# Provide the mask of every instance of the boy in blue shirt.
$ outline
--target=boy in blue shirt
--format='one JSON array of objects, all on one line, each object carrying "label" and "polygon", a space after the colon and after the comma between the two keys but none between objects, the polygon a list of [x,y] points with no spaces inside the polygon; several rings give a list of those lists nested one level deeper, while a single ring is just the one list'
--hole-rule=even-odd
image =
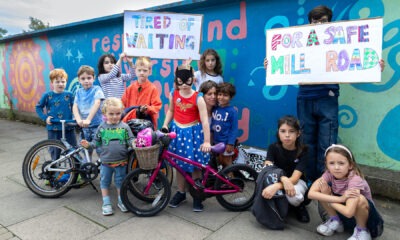
[{"label": "boy in blue shirt", "polygon": [[213,145],[221,142],[225,143],[226,147],[225,152],[221,154],[219,154],[218,159],[219,163],[224,167],[231,165],[233,160],[234,151],[234,147],[238,132],[238,113],[236,109],[232,106],[230,106],[230,102],[235,95],[236,94],[236,90],[233,84],[224,82],[219,84],[217,90],[217,97],[218,105],[212,113],[211,128],[213,135]]},{"label": "boy in blue shirt", "polygon": [[[95,77],[94,70],[91,66],[84,65],[79,68],[78,73],[78,79],[82,87],[77,90],[75,96],[73,107],[73,113],[77,123],[82,128],[84,139],[90,142],[94,139],[95,133],[98,127],[102,121],[102,115],[100,107],[101,101],[105,98],[102,90],[100,86],[93,85]],[[89,150],[90,158],[93,150]],[[91,161],[91,159],[86,159],[87,161]]]},{"label": "boy in blue shirt", "polygon": [[[46,128],[48,132],[48,139],[56,139],[58,140],[62,138],[62,128],[61,123],[52,123],[50,119],[59,120],[69,120],[73,119],[72,111],[74,99],[74,97],[72,93],[68,91],[63,91],[65,90],[68,77],[67,73],[62,69],[55,69],[50,72],[49,76],[51,84],[53,90],[45,93],[43,95],[39,101],[36,106],[36,112],[41,119],[46,122]],[[76,146],[77,144],[74,128],[70,126],[65,126],[65,133],[66,139],[71,146]],[[52,158],[57,159],[60,151],[52,152]]]}]

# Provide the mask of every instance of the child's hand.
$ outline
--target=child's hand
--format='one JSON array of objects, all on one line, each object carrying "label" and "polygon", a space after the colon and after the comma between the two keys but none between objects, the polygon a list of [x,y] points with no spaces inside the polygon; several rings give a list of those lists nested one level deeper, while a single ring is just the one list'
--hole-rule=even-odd
[{"label": "child's hand", "polygon": [[265,57],[264,61],[263,65],[264,63],[264,68],[267,69],[268,65],[268,59],[266,58]]},{"label": "child's hand", "polygon": [[380,59],[379,63],[381,68],[381,71],[382,73],[385,67],[385,63],[383,59]]},{"label": "child's hand", "polygon": [[211,150],[211,146],[209,142],[205,142],[200,146],[200,150],[203,152],[210,152]]},{"label": "child's hand", "polygon": [[290,179],[284,176],[280,180],[283,185],[285,192],[289,197],[293,197],[296,193],[293,183],[290,180]]},{"label": "child's hand", "polygon": [[346,203],[346,200],[350,198],[354,198],[359,197],[360,193],[360,190],[356,189],[349,189],[344,192],[344,193],[341,197],[344,203],[345,201]]},{"label": "child's hand", "polygon": [[190,59],[185,60],[184,65],[188,67],[190,67],[192,60],[192,58],[188,58]]},{"label": "child's hand", "polygon": [[266,199],[271,199],[276,193],[279,189],[277,184],[273,184],[263,189],[262,194],[262,196]]},{"label": "child's hand", "polygon": [[91,125],[91,120],[86,119],[82,121],[82,127],[89,127],[90,123]]},{"label": "child's hand", "polygon": [[234,150],[234,146],[230,144],[227,144],[226,147],[225,151],[229,153],[230,153]]},{"label": "child's hand", "polygon": [[82,141],[81,139],[80,145],[81,143],[82,147],[87,148],[91,147],[90,146],[89,142],[87,140],[83,139]]},{"label": "child's hand", "polygon": [[125,60],[126,54],[127,53],[121,53],[119,57],[120,60]]},{"label": "child's hand", "polygon": [[51,118],[54,118],[52,116],[48,116],[46,119],[46,123],[49,125],[52,125],[51,120]]},{"label": "child's hand", "polygon": [[320,180],[319,181],[320,192],[322,193],[331,195],[329,194],[331,194],[331,188],[325,180],[322,179]]}]

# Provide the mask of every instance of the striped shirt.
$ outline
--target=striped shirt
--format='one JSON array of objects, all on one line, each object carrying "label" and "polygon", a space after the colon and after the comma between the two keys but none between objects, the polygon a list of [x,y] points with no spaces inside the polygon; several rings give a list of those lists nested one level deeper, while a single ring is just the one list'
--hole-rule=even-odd
[{"label": "striped shirt", "polygon": [[121,98],[125,90],[125,82],[132,80],[136,77],[135,72],[132,68],[129,67],[129,74],[123,74],[122,73],[120,77],[116,77],[120,71],[120,66],[119,66],[115,64],[112,70],[108,73],[104,74],[100,74],[98,77],[99,82],[102,89],[106,98],[110,97],[114,97]]},{"label": "striped shirt", "polygon": [[326,170],[322,176],[322,177],[331,187],[333,193],[339,195],[343,195],[346,190],[351,189],[358,189],[363,196],[372,201],[372,197],[370,188],[366,180],[357,175],[352,170],[349,174],[349,177],[348,177],[344,179],[335,179],[333,175],[327,171]]}]

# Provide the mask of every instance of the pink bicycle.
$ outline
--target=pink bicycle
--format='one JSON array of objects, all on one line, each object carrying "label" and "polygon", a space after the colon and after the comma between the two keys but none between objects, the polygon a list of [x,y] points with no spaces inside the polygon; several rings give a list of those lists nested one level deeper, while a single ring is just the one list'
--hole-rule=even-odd
[{"label": "pink bicycle", "polygon": [[[218,171],[207,165],[203,165],[168,151],[168,146],[171,140],[177,136],[172,132],[166,134],[156,130],[158,142],[160,149],[157,153],[158,158],[155,162],[155,166],[150,169],[139,168],[134,170],[126,176],[121,187],[121,197],[123,202],[127,209],[139,216],[152,216],[163,210],[167,205],[171,196],[171,187],[166,177],[160,170],[166,162],[183,175],[190,186],[190,195],[204,199],[209,197],[216,196],[218,202],[225,208],[232,211],[242,211],[247,209],[252,205],[255,196],[257,173],[254,169],[244,164],[234,164],[218,172]],[[191,175],[187,173],[179,167],[175,161],[183,161],[196,167],[203,170],[203,179],[192,179]],[[212,147],[212,151],[218,153],[222,152],[225,148],[224,144],[218,144]]]}]

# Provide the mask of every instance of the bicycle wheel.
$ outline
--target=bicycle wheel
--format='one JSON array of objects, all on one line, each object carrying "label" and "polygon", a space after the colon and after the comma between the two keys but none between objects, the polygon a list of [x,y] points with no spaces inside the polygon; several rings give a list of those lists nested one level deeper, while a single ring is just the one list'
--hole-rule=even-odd
[{"label": "bicycle wheel", "polygon": [[138,168],[127,175],[122,184],[121,189],[121,199],[124,204],[128,210],[139,216],[147,217],[149,216],[153,216],[163,210],[167,205],[169,201],[171,194],[171,189],[167,179],[164,174],[159,172],[147,195],[144,192],[145,188],[149,182],[149,177],[152,172],[151,170],[145,170]]},{"label": "bicycle wheel", "polygon": [[[67,174],[62,172],[50,171],[44,171],[45,167],[53,161],[59,158],[62,153],[65,152],[66,148],[61,141],[55,140],[44,140],[34,145],[27,153],[23,161],[22,172],[23,178],[28,188],[34,193],[45,198],[55,198],[61,196],[70,190],[70,185],[76,181],[77,175],[74,171]],[[75,163],[73,158],[67,158],[55,167],[67,170],[71,169],[75,167]]]},{"label": "bicycle wheel", "polygon": [[[252,168],[244,164],[236,164],[228,167],[222,170],[219,175],[223,176],[227,179],[233,184],[239,187],[240,191],[233,193],[221,195],[216,195],[218,202],[225,208],[232,211],[242,211],[248,209],[253,203],[254,198],[256,193],[256,186],[257,172]],[[234,188],[228,185],[218,178],[217,177],[215,184],[215,189],[224,190],[232,189]]]},{"label": "bicycle wheel", "polygon": [[[163,165],[160,170],[167,178],[170,185],[172,185],[173,179],[173,169],[168,163],[166,160],[164,160]],[[135,157],[135,153],[131,153],[129,157],[128,168],[128,173],[129,173],[137,168],[139,168],[138,161]]]}]

